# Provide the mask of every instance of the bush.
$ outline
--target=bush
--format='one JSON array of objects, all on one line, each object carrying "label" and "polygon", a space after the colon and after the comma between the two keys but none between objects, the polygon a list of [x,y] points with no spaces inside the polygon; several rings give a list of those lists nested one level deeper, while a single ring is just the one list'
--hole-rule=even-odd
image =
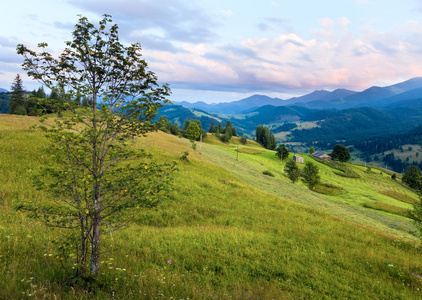
[{"label": "bush", "polygon": [[180,161],[181,160],[187,161],[188,159],[189,152],[188,151],[184,151],[180,157]]},{"label": "bush", "polygon": [[271,177],[275,177],[275,175],[270,171],[266,170],[262,172],[263,174]]}]

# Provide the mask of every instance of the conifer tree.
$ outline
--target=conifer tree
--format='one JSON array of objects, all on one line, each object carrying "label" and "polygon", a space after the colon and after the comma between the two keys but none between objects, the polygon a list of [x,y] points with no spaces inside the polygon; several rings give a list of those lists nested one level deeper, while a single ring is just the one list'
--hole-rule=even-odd
[{"label": "conifer tree", "polygon": [[10,113],[13,114],[26,115],[27,113],[26,97],[25,92],[23,86],[23,82],[19,74],[17,74],[11,87],[10,100],[9,105],[10,109]]}]

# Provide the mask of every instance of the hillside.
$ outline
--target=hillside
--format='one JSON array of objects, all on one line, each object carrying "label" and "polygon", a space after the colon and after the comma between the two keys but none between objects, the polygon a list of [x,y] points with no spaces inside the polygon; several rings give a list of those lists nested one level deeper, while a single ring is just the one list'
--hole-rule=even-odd
[{"label": "hillside", "polygon": [[[417,299],[421,296],[422,254],[415,247],[415,237],[408,232],[412,229],[409,219],[399,215],[364,207],[365,203],[382,203],[406,209],[411,207],[402,200],[416,199],[416,195],[378,171],[366,172],[364,167],[349,166],[360,178],[349,178],[335,174],[341,171],[317,162],[325,182],[342,188],[339,195],[325,195],[310,191],[300,183],[292,185],[282,171],[282,166],[272,151],[267,151],[252,143],[240,147],[239,161],[235,160],[237,145],[224,144],[215,140],[209,135],[209,144],[203,143],[195,153],[189,146],[189,141],[159,132],[134,140],[133,147],[147,148],[159,161],[178,161],[179,172],[174,176],[173,200],[164,202],[158,208],[140,211],[135,221],[127,228],[104,236],[102,266],[97,284],[91,290],[69,285],[70,268],[61,268],[71,262],[57,259],[55,246],[50,241],[60,236],[60,230],[46,228],[40,221],[13,210],[13,203],[21,198],[45,202],[50,201],[46,195],[32,187],[32,174],[52,159],[45,155],[45,141],[40,131],[28,129],[38,118],[0,115],[0,171],[3,179],[0,202],[0,298],[69,299],[132,299],[149,298],[208,299],[359,298]],[[188,161],[179,160],[183,151],[189,151]],[[270,170],[276,177],[270,177],[262,174],[262,170]]]}]

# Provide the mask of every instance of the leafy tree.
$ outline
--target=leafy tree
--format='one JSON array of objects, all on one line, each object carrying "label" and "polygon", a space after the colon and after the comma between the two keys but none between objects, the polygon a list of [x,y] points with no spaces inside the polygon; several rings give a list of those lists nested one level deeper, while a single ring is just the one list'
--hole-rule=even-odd
[{"label": "leafy tree", "polygon": [[402,178],[402,182],[407,184],[408,185],[412,188],[416,189],[420,189],[421,187],[422,174],[418,166],[408,166],[404,172]]},{"label": "leafy tree", "polygon": [[313,146],[312,145],[309,149],[309,153],[312,154],[316,151],[315,150]]},{"label": "leafy tree", "polygon": [[329,155],[332,157],[336,160],[343,162],[346,162],[350,160],[351,156],[349,151],[348,148],[343,145],[337,144],[339,145],[335,145],[331,154]]},{"label": "leafy tree", "polygon": [[193,142],[193,141],[197,140],[200,136],[201,132],[200,128],[197,123],[191,121],[186,129],[186,130],[185,134],[187,138]]},{"label": "leafy tree", "polygon": [[298,167],[297,163],[293,160],[287,160],[284,170],[287,174],[288,178],[294,183],[300,178],[302,172],[300,168]]},{"label": "leafy tree", "polygon": [[14,114],[25,115],[27,114],[26,101],[26,97],[25,92],[23,88],[23,82],[19,74],[17,74],[11,87],[10,99],[9,104],[10,110],[10,114]]},{"label": "leafy tree", "polygon": [[286,144],[281,144],[281,145],[277,147],[277,151],[276,154],[282,161],[284,160],[289,156],[289,152],[285,145]]},{"label": "leafy tree", "polygon": [[240,139],[240,141],[242,144],[246,144],[247,143],[247,139],[246,139],[245,135],[242,135]]},{"label": "leafy tree", "polygon": [[303,170],[302,174],[301,174],[303,182],[307,185],[310,190],[314,189],[314,187],[320,183],[319,168],[313,164],[309,162],[308,161],[303,169]]},{"label": "leafy tree", "polygon": [[[44,218],[47,225],[70,229],[65,241],[76,253],[76,272],[78,276],[83,276],[89,271],[92,276],[98,276],[100,264],[101,236],[125,226],[141,208],[155,206],[169,185],[169,174],[174,170],[174,166],[157,164],[149,155],[142,151],[129,150],[129,143],[135,136],[144,134],[157,128],[151,122],[162,103],[168,102],[165,97],[169,95],[170,90],[167,85],[159,86],[155,74],[148,70],[147,63],[141,57],[141,48],[139,42],[125,47],[119,42],[117,24],[113,24],[110,15],[105,15],[97,27],[82,16],[74,28],[72,41],[66,42],[66,48],[59,57],[55,58],[45,50],[47,43],[41,43],[39,52],[30,50],[23,45],[18,45],[17,52],[25,57],[23,68],[32,77],[57,93],[58,98],[57,107],[70,110],[72,117],[56,120],[50,125],[41,126],[50,142],[50,150],[54,156],[54,160],[37,179],[39,187],[51,193],[56,204],[47,206],[39,206],[29,203],[19,203],[17,208],[27,209]],[[77,105],[71,100],[82,96],[89,99],[92,104],[89,108],[76,110]]]}]

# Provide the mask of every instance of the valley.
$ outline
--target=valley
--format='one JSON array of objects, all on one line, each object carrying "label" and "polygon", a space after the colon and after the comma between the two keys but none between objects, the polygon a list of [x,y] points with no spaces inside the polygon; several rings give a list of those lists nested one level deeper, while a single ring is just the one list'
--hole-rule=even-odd
[{"label": "valley", "polygon": [[[284,100],[257,95],[241,100],[228,103],[208,104],[202,102],[192,103],[183,102],[164,106],[160,111],[160,115],[165,115],[170,122],[175,122],[181,126],[185,120],[196,119],[200,120],[203,128],[207,130],[211,125],[225,124],[228,120],[236,127],[239,137],[243,134],[250,139],[255,138],[255,130],[258,125],[268,126],[275,136],[278,143],[285,143],[291,151],[305,152],[312,146],[323,151],[329,151],[336,144],[341,143],[350,148],[353,158],[357,161],[387,168],[396,172],[402,172],[408,165],[421,163],[416,157],[416,152],[398,155],[397,157],[387,156],[392,151],[398,151],[409,143],[407,136],[414,135],[413,139],[419,141],[419,130],[416,135],[412,134],[422,123],[422,78],[414,78],[404,82],[385,87],[371,87],[361,92],[339,89],[332,92],[324,91],[318,91],[299,97]],[[395,139],[394,147],[385,147],[385,144]],[[380,151],[369,150],[368,145]]]}]

